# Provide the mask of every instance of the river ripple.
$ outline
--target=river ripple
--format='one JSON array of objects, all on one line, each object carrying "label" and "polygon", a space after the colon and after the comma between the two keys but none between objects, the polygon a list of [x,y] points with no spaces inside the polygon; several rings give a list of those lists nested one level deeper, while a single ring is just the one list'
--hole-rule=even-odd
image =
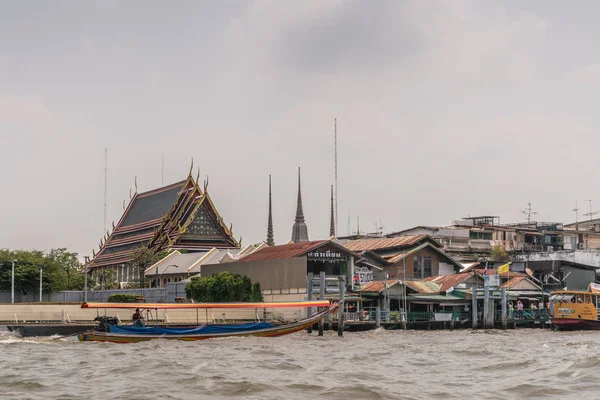
[{"label": "river ripple", "polygon": [[93,397],[139,399],[204,399],[241,397],[251,399],[304,399],[312,397],[334,399],[511,399],[556,398],[564,399],[595,398],[600,391],[600,332],[563,333],[546,330],[472,331],[377,331],[346,334],[341,339],[333,332],[326,332],[324,337],[300,333],[278,338],[236,338],[214,339],[198,342],[156,341],[134,344],[79,343],[74,339],[18,339],[0,331],[0,399],[88,399]]}]

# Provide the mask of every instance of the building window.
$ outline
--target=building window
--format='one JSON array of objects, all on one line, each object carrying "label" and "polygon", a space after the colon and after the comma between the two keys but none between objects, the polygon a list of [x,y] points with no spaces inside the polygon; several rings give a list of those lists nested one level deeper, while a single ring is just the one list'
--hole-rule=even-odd
[{"label": "building window", "polygon": [[423,276],[424,278],[431,277],[432,275],[432,261],[431,256],[427,256],[423,257]]},{"label": "building window", "polygon": [[432,256],[414,256],[414,278],[418,278],[420,279],[430,277],[432,276]]},{"label": "building window", "polygon": [[414,275],[413,273],[414,278],[423,278],[422,273],[422,258],[419,256],[415,256],[414,259]]}]

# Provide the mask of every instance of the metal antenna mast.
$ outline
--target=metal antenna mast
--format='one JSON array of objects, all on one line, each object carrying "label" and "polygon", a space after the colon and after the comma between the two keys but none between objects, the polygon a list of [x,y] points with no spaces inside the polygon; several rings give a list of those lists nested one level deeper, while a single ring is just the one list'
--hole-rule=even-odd
[{"label": "metal antenna mast", "polygon": [[103,232],[107,232],[107,168],[107,148],[105,148],[105,159],[104,180],[104,217]]},{"label": "metal antenna mast", "polygon": [[576,200],[576,207],[571,211],[575,212],[576,218],[576,226],[577,228],[578,220],[578,212],[579,210],[578,205]]},{"label": "metal antenna mast", "polygon": [[592,205],[593,199],[589,199],[584,201],[590,202],[589,203],[590,212],[583,215],[588,216],[589,216],[590,222],[592,221],[594,215],[598,214],[598,212],[592,212]]},{"label": "metal antenna mast", "polygon": [[531,206],[531,202],[529,202],[527,203],[528,207],[524,210],[521,212],[526,215],[527,215],[527,224],[529,225],[531,221],[531,216],[537,214],[537,212],[533,211]]},{"label": "metal antenna mast", "polygon": [[335,193],[335,222],[336,232],[339,232],[338,227],[338,189],[337,166],[337,118],[334,118],[334,149],[335,153],[334,158],[334,171]]}]

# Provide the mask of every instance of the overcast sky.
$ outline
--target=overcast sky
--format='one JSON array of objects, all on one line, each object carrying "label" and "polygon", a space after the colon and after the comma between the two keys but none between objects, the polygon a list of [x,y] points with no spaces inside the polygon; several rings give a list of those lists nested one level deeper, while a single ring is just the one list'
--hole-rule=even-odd
[{"label": "overcast sky", "polygon": [[121,1],[0,1],[0,247],[44,250],[64,246],[83,255],[97,247],[103,228],[104,148],[108,148],[108,225],[119,219],[137,175],[140,192],[161,186],[161,158],[164,153],[164,184],[186,179],[191,158],[210,179],[209,190],[222,216],[246,245],[266,238],[268,174],[273,176],[274,227],[276,243],[289,241],[295,212],[297,165],[302,168],[304,211],[311,240],[328,237],[330,186],[333,182],[333,118],[338,117],[339,179],[339,234],[356,230],[356,216],[360,216],[361,230],[372,231],[381,220],[387,232],[419,225],[447,225],[460,216],[484,214],[500,215],[502,223],[524,219],[521,212],[530,200],[539,220],[573,221],[576,200],[584,213],[590,211],[585,199],[595,198],[594,208],[600,210],[600,189],[597,181],[600,114],[597,109],[600,80],[600,2],[580,0],[575,7],[563,1],[383,1]]}]

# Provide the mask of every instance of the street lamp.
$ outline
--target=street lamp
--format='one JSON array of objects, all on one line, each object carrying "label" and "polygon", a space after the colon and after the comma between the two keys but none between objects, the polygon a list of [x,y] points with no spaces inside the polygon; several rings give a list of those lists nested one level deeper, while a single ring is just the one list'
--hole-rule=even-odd
[{"label": "street lamp", "polygon": [[39,266],[40,274],[40,289],[39,293],[40,299],[40,304],[42,301],[42,285],[43,279],[42,281],[43,273],[43,267],[41,266]]},{"label": "street lamp", "polygon": [[16,260],[13,260],[12,263],[11,282],[11,303],[14,304],[14,282],[15,266]]},{"label": "street lamp", "polygon": [[[178,268],[178,265],[172,264],[170,265],[168,265],[158,277],[158,283],[160,288],[160,282],[164,274],[170,267],[174,267]],[[165,302],[166,301],[167,291],[168,290],[165,290],[164,295]],[[157,273],[158,271],[158,266],[157,268]],[[176,289],[177,291],[177,287],[176,285]],[[166,289],[166,284],[165,287]]]}]

